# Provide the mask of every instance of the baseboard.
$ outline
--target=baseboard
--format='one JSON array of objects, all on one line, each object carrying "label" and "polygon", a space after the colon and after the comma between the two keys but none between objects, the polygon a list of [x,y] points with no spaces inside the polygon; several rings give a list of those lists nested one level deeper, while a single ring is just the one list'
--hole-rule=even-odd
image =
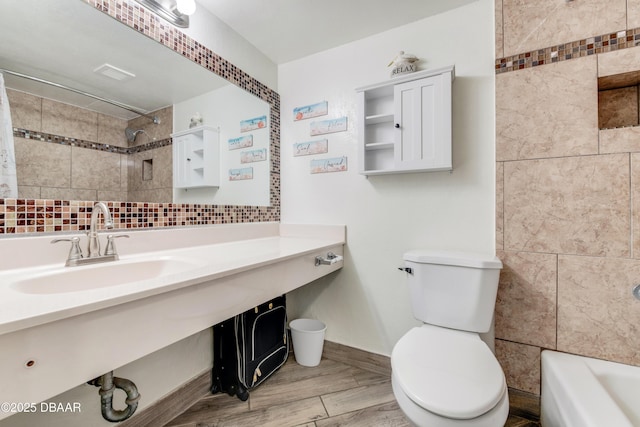
[{"label": "baseboard", "polygon": [[125,427],[136,427],[163,426],[186,410],[197,402],[203,397],[210,393],[211,381],[211,371],[207,370],[171,392],[167,395],[134,415],[129,419],[118,425]]},{"label": "baseboard", "polygon": [[391,376],[391,364],[390,357],[376,354],[344,345],[325,340],[323,348],[323,357],[362,369],[381,374]]}]

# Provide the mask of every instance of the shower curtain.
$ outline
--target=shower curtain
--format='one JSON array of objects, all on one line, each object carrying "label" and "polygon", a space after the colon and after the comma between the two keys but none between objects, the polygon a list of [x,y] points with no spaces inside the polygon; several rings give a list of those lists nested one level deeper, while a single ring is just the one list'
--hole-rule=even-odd
[{"label": "shower curtain", "polygon": [[15,155],[12,123],[7,94],[4,81],[4,76],[0,72],[0,198],[18,198]]}]

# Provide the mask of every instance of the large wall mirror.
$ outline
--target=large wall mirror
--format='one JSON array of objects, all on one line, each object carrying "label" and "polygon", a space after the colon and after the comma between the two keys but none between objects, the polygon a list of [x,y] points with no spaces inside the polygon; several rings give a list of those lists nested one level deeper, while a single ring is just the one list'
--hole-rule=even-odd
[{"label": "large wall mirror", "polygon": [[[155,32],[154,25],[163,27],[175,39],[161,43],[81,0],[22,0],[0,3],[0,14],[8,18],[1,27],[0,68],[50,81],[133,107],[134,112],[73,92],[4,72],[13,120],[15,147],[18,169],[19,199],[102,200],[142,203],[205,204],[254,213],[250,220],[262,212],[279,213],[279,102],[277,94],[196,42],[181,34],[164,21],[150,20],[147,12],[144,32]],[[193,116],[201,116],[203,125],[220,129],[220,186],[214,188],[179,190],[173,188],[171,134],[189,129]],[[266,126],[246,130],[242,123],[264,116]],[[237,179],[236,171],[251,168],[249,179]],[[236,142],[250,140],[252,145],[238,151]],[[157,117],[160,123],[155,123],[150,117]]]}]

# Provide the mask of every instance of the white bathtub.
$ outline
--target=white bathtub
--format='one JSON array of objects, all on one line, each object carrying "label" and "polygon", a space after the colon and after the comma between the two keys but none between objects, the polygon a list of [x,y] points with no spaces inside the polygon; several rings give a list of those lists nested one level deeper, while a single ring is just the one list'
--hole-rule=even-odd
[{"label": "white bathtub", "polygon": [[543,427],[640,427],[640,367],[633,366],[546,350],[542,354],[541,422]]}]

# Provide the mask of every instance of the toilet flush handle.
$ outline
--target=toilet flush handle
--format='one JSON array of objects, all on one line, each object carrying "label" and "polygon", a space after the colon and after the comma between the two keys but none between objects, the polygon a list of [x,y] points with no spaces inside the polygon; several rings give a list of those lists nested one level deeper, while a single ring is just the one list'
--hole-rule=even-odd
[{"label": "toilet flush handle", "polygon": [[412,268],[408,267],[398,267],[398,270],[403,271],[409,274],[413,274],[413,272]]}]

